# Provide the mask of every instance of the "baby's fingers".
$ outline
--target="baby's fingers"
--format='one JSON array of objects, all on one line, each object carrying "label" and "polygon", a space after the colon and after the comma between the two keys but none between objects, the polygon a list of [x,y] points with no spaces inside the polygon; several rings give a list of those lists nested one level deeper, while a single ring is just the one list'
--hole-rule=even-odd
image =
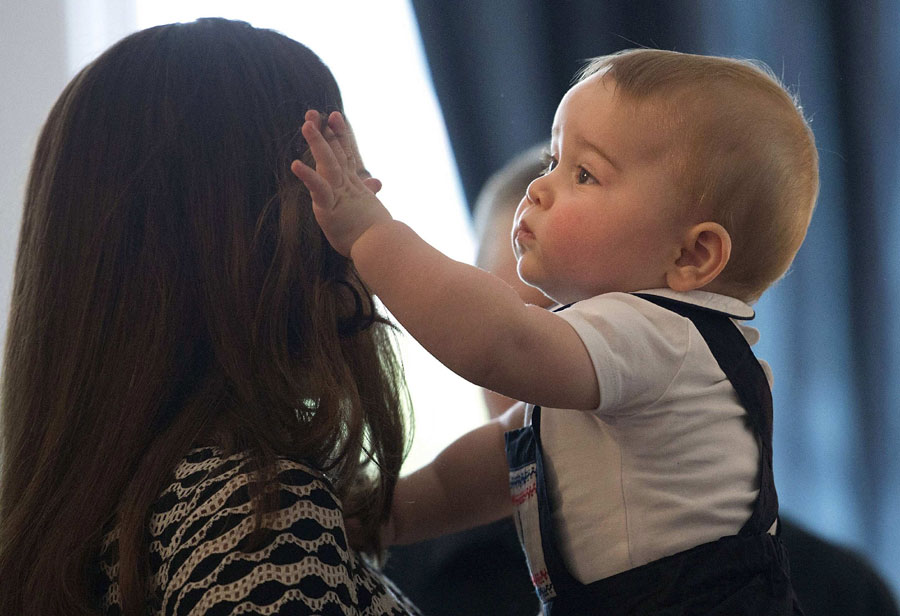
[{"label": "baby's fingers", "polygon": [[342,171],[341,166],[331,146],[322,134],[315,122],[308,119],[301,128],[301,132],[308,145],[316,163],[316,170],[328,180],[339,179]]},{"label": "baby's fingers", "polygon": [[348,160],[348,166],[358,173],[361,169],[362,165],[358,147],[352,129],[344,117],[342,113],[335,111],[329,115],[327,124],[329,129],[335,134],[342,150],[345,154]]},{"label": "baby's fingers", "polygon": [[314,111],[309,111],[306,116],[306,120],[301,128],[301,133],[305,139],[316,162],[316,171],[335,188],[340,187],[346,182],[348,174],[352,178],[355,174],[355,168],[351,168],[348,160],[335,133],[326,126],[323,133],[319,126],[318,113]]},{"label": "baby's fingers", "polygon": [[291,165],[291,170],[306,186],[310,193],[313,203],[318,207],[329,209],[333,207],[335,203],[334,194],[330,183],[315,170],[299,160],[294,160]]},{"label": "baby's fingers", "polygon": [[351,173],[356,170],[357,164],[353,157],[349,156],[348,151],[335,131],[327,123],[322,123],[317,120],[317,127],[324,138],[330,147],[337,161],[344,170]]}]

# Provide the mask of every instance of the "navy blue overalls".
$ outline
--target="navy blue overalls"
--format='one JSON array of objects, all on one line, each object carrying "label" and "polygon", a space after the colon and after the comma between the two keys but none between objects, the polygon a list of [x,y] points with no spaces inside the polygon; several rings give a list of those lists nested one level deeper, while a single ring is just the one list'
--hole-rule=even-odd
[{"label": "navy blue overalls", "polygon": [[531,574],[545,616],[639,615],[670,616],[711,615],[720,616],[785,616],[802,614],[790,583],[787,555],[780,539],[767,532],[778,517],[778,506],[772,470],[772,396],[764,371],[740,331],[724,313],[662,297],[635,294],[690,319],[698,329],[746,409],[748,427],[756,433],[761,448],[758,495],[751,514],[739,533],[678,553],[588,584],[581,584],[569,573],[553,538],[551,507],[544,475],[540,433],[540,407],[534,408],[531,425],[506,434],[506,445],[512,498],[516,506],[516,524]]}]

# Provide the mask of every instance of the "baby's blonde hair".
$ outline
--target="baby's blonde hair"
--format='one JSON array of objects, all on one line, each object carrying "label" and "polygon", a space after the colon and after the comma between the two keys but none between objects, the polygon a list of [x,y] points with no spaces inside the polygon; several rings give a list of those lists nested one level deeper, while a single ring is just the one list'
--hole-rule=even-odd
[{"label": "baby's blonde hair", "polygon": [[749,61],[648,49],[628,50],[591,60],[579,76],[579,82],[599,74],[613,81],[618,93],[638,102],[638,112],[656,112],[656,127],[668,135],[665,155],[676,183],[683,188],[681,212],[689,217],[716,221],[725,227],[732,239],[731,259],[717,281],[726,292],[749,302],[756,299],[786,272],[805,236],[818,192],[818,158],[812,133],[799,104],[766,66]]}]

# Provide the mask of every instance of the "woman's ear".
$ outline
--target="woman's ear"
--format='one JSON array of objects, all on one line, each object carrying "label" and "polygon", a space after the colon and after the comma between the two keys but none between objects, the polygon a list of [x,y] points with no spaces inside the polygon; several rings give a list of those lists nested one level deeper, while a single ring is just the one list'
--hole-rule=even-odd
[{"label": "woman's ear", "polygon": [[680,254],[666,273],[666,280],[669,287],[677,291],[689,291],[702,288],[714,281],[729,261],[732,245],[730,235],[724,227],[714,222],[703,222],[689,229],[685,235]]}]

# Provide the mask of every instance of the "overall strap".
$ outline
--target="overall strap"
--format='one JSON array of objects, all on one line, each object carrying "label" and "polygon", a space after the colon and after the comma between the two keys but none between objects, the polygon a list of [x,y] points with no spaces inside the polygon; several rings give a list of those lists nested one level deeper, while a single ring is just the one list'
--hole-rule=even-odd
[{"label": "overall strap", "polygon": [[749,344],[728,315],[718,311],[671,299],[652,295],[635,293],[634,295],[690,319],[702,336],[720,367],[730,381],[747,413],[747,424],[757,436],[760,446],[759,494],[750,517],[738,533],[745,536],[767,532],[778,517],[778,502],[774,482],[772,459],[773,408],[771,391],[764,371],[753,353]]}]

